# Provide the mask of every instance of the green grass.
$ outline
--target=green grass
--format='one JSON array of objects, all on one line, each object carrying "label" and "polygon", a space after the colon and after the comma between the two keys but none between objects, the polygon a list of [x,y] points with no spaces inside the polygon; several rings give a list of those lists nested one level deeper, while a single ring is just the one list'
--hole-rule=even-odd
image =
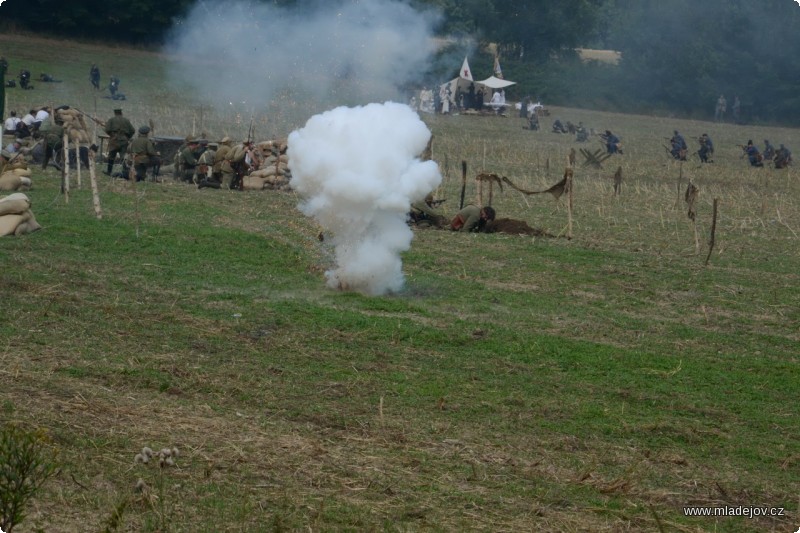
[{"label": "green grass", "polygon": [[[371,297],[326,289],[323,274],[331,265],[331,250],[317,240],[318,228],[295,209],[299,199],[291,192],[238,193],[195,189],[175,183],[130,185],[101,178],[103,220],[94,219],[87,183],[64,201],[55,172],[34,170],[33,210],[44,229],[30,236],[0,239],[0,399],[3,417],[47,430],[65,461],[60,474],[48,483],[20,531],[100,531],[121,501],[128,501],[120,529],[127,531],[423,530],[436,531],[657,531],[657,517],[666,531],[790,531],[798,526],[799,423],[795,400],[800,395],[798,282],[800,211],[795,171],[749,170],[731,145],[750,137],[800,147],[796,130],[722,125],[554,108],[560,118],[621,132],[627,151],[601,171],[577,168],[573,240],[419,231],[404,258],[405,288],[397,295]],[[435,136],[433,155],[447,175],[439,192],[448,214],[457,209],[461,160],[468,161],[470,176],[486,168],[530,189],[559,180],[572,138],[523,130],[521,118],[425,117]],[[28,38],[4,36],[3,51],[10,60],[24,55],[44,71],[85,81],[89,63],[114,55],[121,69],[164,68],[165,57],[70,43],[58,47]],[[698,221],[700,250],[676,189],[679,166],[665,158],[660,138],[676,127],[691,137],[708,130],[719,147],[714,166],[683,165],[682,173],[701,187]],[[188,134],[196,108],[160,91],[159,85],[125,76],[134,122],[162,121],[163,101],[171,104],[170,134]],[[497,211],[558,235],[567,226],[564,200],[493,191]],[[786,507],[785,518],[684,518],[684,505],[758,505]],[[182,451],[174,469],[133,464],[142,446],[174,446]],[[54,99],[44,85],[26,93],[9,91],[10,107]],[[712,198],[721,199],[716,247],[705,267]],[[621,198],[612,198],[610,177],[618,164],[626,175]],[[63,84],[64,102],[87,106],[81,91]],[[468,200],[476,198],[475,182],[468,180]],[[133,491],[140,476],[151,489]]]}]

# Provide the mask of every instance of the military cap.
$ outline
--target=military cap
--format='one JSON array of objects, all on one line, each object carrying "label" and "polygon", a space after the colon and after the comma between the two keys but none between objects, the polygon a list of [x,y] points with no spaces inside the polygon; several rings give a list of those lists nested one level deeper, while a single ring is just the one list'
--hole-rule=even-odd
[{"label": "military cap", "polygon": [[116,114],[120,114],[122,113],[122,109],[120,108],[116,108],[112,111]]},{"label": "military cap", "polygon": [[231,142],[231,140],[228,136],[224,136],[222,140],[219,142],[222,144],[229,142]]},{"label": "military cap", "polygon": [[138,131],[141,134],[147,134],[151,131],[149,126],[141,126]]}]

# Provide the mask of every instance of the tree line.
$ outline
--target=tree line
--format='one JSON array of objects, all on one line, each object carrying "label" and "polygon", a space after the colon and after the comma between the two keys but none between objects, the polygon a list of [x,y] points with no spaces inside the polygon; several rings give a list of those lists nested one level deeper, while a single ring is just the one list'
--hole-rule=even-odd
[{"label": "tree line", "polygon": [[[800,31],[800,7],[792,0],[601,0],[405,0],[422,9],[437,8],[442,15],[437,32],[443,36],[462,37],[477,44],[470,58],[474,71],[491,72],[493,58],[482,45],[495,44],[505,76],[517,82],[515,96],[531,95],[555,105],[582,106],[623,112],[654,113],[702,119],[712,116],[717,98],[723,93],[729,101],[740,97],[743,120],[800,125]],[[0,22],[6,29],[17,28],[64,37],[159,47],[170,31],[199,0],[85,0],[77,3],[57,0],[6,0],[0,10]],[[579,60],[575,47],[613,49],[622,53],[617,66]],[[254,0],[282,7],[313,9],[312,0]],[[429,76],[445,79],[455,74],[460,65],[451,65],[452,72],[432,71]]]}]

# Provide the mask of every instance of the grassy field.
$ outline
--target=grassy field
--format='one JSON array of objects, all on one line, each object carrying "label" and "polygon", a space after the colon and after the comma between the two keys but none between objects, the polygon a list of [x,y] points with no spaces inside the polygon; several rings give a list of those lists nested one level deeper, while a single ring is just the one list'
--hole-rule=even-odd
[{"label": "grassy field", "polygon": [[[800,526],[800,421],[798,417],[800,322],[800,187],[795,170],[750,169],[736,146],[750,139],[800,148],[800,131],[615,114],[575,109],[551,109],[551,116],[620,134],[626,153],[606,161],[604,169],[576,168],[572,239],[566,239],[567,212],[565,200],[495,189],[492,203],[501,217],[515,217],[560,238],[539,238],[418,230],[403,263],[407,284],[400,294],[374,298],[325,288],[323,272],[331,266],[332,250],[317,240],[319,228],[296,210],[299,198],[291,192],[218,192],[170,182],[131,184],[103,177],[100,184],[103,220],[95,219],[87,180],[64,201],[55,170],[34,170],[33,211],[44,229],[30,236],[0,239],[0,412],[2,419],[45,431],[60,457],[60,473],[46,483],[16,532],[139,531],[673,531],[790,532]],[[88,65],[113,63],[129,97],[123,108],[137,125],[152,118],[163,134],[184,135],[205,129],[210,136],[245,135],[248,127],[159,88],[170,59],[153,53],[8,35],[0,37],[0,51],[16,69],[48,72],[65,82],[8,91],[9,110],[47,103],[68,104],[110,116],[113,103],[89,92]],[[468,162],[468,201],[478,196],[474,175],[483,170],[499,173],[528,189],[545,188],[560,180],[569,149],[582,147],[569,136],[527,131],[520,117],[425,117],[445,180],[439,192],[448,215],[458,208],[462,161]],[[706,131],[718,146],[714,165],[672,162],[662,146],[676,128],[691,142]],[[784,516],[751,518],[684,516],[684,506],[784,507]],[[175,468],[136,464],[134,458],[144,446],[180,448]],[[259,138],[283,137],[303,123],[265,113],[259,119]],[[689,178],[699,187],[696,228],[688,218],[683,193]],[[715,246],[706,265],[714,199],[720,200]],[[624,177],[621,196],[614,197],[611,177],[619,165]]]}]

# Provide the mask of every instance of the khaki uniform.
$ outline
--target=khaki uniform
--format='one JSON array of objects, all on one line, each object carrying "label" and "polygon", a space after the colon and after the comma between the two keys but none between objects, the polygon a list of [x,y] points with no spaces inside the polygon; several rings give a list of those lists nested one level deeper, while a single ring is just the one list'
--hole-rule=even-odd
[{"label": "khaki uniform", "polygon": [[107,173],[111,174],[112,168],[118,153],[122,161],[124,159],[130,140],[135,134],[135,129],[129,120],[123,116],[116,114],[106,122],[105,131],[109,136],[108,155],[108,164]]},{"label": "khaki uniform", "polygon": [[241,185],[242,178],[247,174],[247,165],[246,161],[247,153],[247,147],[243,144],[239,144],[231,148],[231,149],[222,163],[221,169],[226,182],[229,188],[234,189],[238,189]]},{"label": "khaki uniform", "polygon": [[48,124],[45,130],[41,130],[44,134],[44,157],[42,167],[45,170],[49,162],[56,152],[63,147],[63,142],[64,128],[58,124]]},{"label": "khaki uniform", "polygon": [[472,205],[468,205],[458,212],[452,220],[451,223],[451,229],[454,231],[460,231],[467,232],[477,230],[481,217],[481,210],[478,206]]},{"label": "khaki uniform", "polygon": [[181,177],[182,181],[188,182],[192,182],[197,164],[197,160],[192,146],[188,146],[179,152],[178,159],[179,164],[183,171]]},{"label": "khaki uniform", "polygon": [[213,169],[216,152],[209,146],[200,156],[197,160],[197,168],[196,166],[194,181],[196,182],[211,179],[213,174]]},{"label": "khaki uniform", "polygon": [[136,175],[136,181],[144,181],[148,167],[154,167],[154,178],[157,174],[157,170],[161,163],[159,155],[152,140],[145,134],[139,134],[130,144],[128,151],[132,154],[134,168]]}]

